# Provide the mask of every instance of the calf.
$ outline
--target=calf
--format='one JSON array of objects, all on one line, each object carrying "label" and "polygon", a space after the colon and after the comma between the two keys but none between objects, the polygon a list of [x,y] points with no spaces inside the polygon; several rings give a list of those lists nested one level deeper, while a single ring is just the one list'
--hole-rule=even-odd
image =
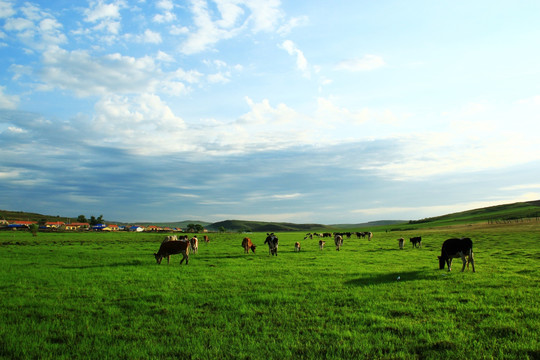
[{"label": "calf", "polygon": [[421,237],[412,237],[411,239],[410,237],[410,242],[412,243],[413,247],[421,247]]},{"label": "calf", "polygon": [[325,243],[325,241],[319,240],[319,246],[320,250],[323,250]]},{"label": "calf", "polygon": [[334,239],[336,247],[336,249],[338,252],[343,244],[343,239],[341,235],[336,235]]},{"label": "calf", "polygon": [[249,249],[251,249],[254,254],[255,252],[256,246],[252,243],[251,239],[246,237],[242,241],[242,246],[244,249],[245,254],[249,253]]},{"label": "calf", "polygon": [[157,262],[157,264],[161,264],[162,259],[166,257],[169,265],[170,255],[178,254],[182,253],[183,257],[180,262],[181,265],[184,260],[186,260],[186,265],[188,265],[189,255],[189,242],[185,241],[167,241],[162,243],[157,253],[153,253]]},{"label": "calf", "polygon": [[205,242],[205,243],[209,243],[210,241],[208,236],[206,235],[204,235],[203,238]]},{"label": "calf", "polygon": [[399,238],[398,240],[399,248],[402,249],[404,248],[404,238]]},{"label": "calf", "polygon": [[300,242],[296,242],[295,245],[295,252],[299,252],[301,248]]},{"label": "calf", "polygon": [[449,272],[451,270],[451,266],[453,258],[461,257],[463,263],[462,272],[464,271],[466,265],[472,264],[473,273],[475,270],[472,247],[473,246],[471,238],[452,238],[445,241],[442,246],[441,252],[441,256],[438,257],[439,261],[439,268],[444,269],[446,263]]},{"label": "calf", "polygon": [[278,243],[278,238],[274,233],[268,234],[267,232],[267,237],[264,243],[269,245],[269,251],[270,255],[276,255],[277,257]]}]

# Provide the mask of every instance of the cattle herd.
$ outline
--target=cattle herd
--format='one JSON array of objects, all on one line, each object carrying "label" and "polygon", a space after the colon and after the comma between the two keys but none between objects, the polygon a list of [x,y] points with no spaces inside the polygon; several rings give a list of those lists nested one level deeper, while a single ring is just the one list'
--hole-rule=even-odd
[{"label": "cattle herd", "polygon": [[[472,265],[472,271],[475,272],[475,268],[473,256],[472,241],[470,238],[452,238],[443,242],[439,258],[439,269],[444,269],[446,266],[450,272],[453,258],[461,258],[463,264],[461,272],[463,272],[466,266]],[[183,254],[180,264],[185,260],[187,266],[189,259],[189,253],[190,249],[194,253],[198,253],[198,239],[195,235],[191,239],[186,235],[179,238],[177,236],[169,235],[163,240],[157,253],[153,253],[158,264],[166,257],[168,265],[170,260],[170,255]],[[333,237],[335,246],[337,251],[341,250],[345,237],[350,238],[353,234],[360,238],[367,237],[370,241],[373,237],[372,232],[357,232],[353,233],[349,232],[341,233],[307,233],[304,239],[313,239],[313,236],[322,238]],[[274,256],[278,256],[278,237],[273,233],[268,233],[264,242],[269,248],[269,255]],[[250,249],[255,254],[256,247],[250,238],[244,237],[241,245],[247,255]],[[422,241],[421,237],[410,237],[413,248],[422,247]],[[320,239],[318,243],[320,251],[324,249],[326,241]],[[404,249],[404,238],[398,238],[398,244],[400,249]],[[295,252],[300,252],[301,248],[300,242],[295,242],[294,249]],[[207,235],[204,235],[204,240],[207,244],[210,241]]]}]

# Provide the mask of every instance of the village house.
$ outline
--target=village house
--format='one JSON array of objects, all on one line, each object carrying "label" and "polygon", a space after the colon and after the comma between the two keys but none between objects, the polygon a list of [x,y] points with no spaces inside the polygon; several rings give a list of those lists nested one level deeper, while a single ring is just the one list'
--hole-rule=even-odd
[{"label": "village house", "polygon": [[87,230],[90,228],[90,224],[88,223],[76,223],[78,222],[74,223],[66,224],[66,230]]}]

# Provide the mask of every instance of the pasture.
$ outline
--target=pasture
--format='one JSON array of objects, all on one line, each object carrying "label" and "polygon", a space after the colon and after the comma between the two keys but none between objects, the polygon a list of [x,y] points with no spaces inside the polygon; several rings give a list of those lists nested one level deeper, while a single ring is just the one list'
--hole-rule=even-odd
[{"label": "pasture", "polygon": [[[278,257],[270,256],[264,242],[265,234],[210,234],[211,243],[200,242],[198,254],[190,254],[189,265],[178,265],[182,255],[171,256],[171,265],[157,265],[153,255],[165,235],[141,233],[40,233],[36,238],[25,232],[0,232],[0,359],[157,359],[162,358],[219,359],[540,359],[540,222],[505,225],[469,225],[398,232],[373,231],[373,240],[345,238],[342,250],[336,251],[332,240],[327,238],[325,249],[320,252],[317,238],[303,240],[305,233],[277,233],[279,240]],[[471,269],[461,273],[461,260],[455,258],[452,273],[438,269],[437,255],[445,238],[469,236],[474,242],[476,273]],[[249,236],[257,247],[256,253],[244,254],[241,244],[243,236]],[[414,236],[422,236],[422,248],[413,248],[408,239]],[[398,237],[405,237],[405,250],[398,250]],[[294,252],[295,241],[301,241],[302,251]]]}]

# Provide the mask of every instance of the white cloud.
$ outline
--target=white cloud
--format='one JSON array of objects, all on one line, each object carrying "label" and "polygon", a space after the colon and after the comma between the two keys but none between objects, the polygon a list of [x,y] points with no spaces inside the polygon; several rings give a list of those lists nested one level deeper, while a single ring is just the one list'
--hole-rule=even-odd
[{"label": "white cloud", "polygon": [[[185,54],[194,54],[210,49],[220,41],[232,38],[243,32],[250,30],[254,33],[262,31],[273,31],[283,21],[284,15],[280,8],[280,2],[277,0],[215,0],[219,16],[213,17],[206,0],[191,0],[191,8],[195,30],[189,33],[187,40],[181,45],[181,51]],[[184,32],[183,28],[175,28],[175,31],[179,31]],[[251,11],[248,15],[246,10]]]},{"label": "white cloud", "polygon": [[171,11],[174,9],[174,5],[172,1],[170,0],[161,0],[157,2],[156,7],[159,9],[163,10],[163,13],[159,14],[157,14],[153,17],[153,21],[159,23],[168,23],[173,21],[176,20],[176,15]]},{"label": "white cloud", "polygon": [[354,59],[344,60],[338,63],[335,67],[336,70],[342,70],[355,72],[362,71],[368,71],[377,69],[386,65],[386,64],[382,57],[375,55],[366,55],[360,59]]},{"label": "white cloud", "polygon": [[97,22],[106,19],[120,19],[120,10],[123,5],[123,1],[118,1],[109,3],[105,3],[101,0],[94,1],[90,1],[90,7],[84,10],[85,17],[85,21],[90,22]]},{"label": "white cloud", "polygon": [[144,33],[143,34],[136,37],[136,42],[155,44],[159,44],[163,41],[162,40],[160,33],[152,31],[153,30],[146,29]]},{"label": "white cloud", "polygon": [[152,57],[146,56],[137,58],[116,53],[96,58],[86,51],[68,51],[58,48],[51,48],[44,53],[43,60],[44,67],[41,75],[44,82],[42,89],[47,90],[58,88],[72,91],[79,96],[101,95],[109,93],[164,92],[175,94],[185,93],[186,89],[182,82],[184,76],[192,81],[195,75],[192,71],[187,73],[181,70],[170,73],[163,73]]},{"label": "white cloud", "polygon": [[4,92],[6,88],[4,86],[0,86],[0,109],[5,109],[12,110],[17,108],[19,101],[19,96],[5,94]]},{"label": "white cloud", "polygon": [[211,74],[207,76],[207,79],[209,83],[226,83],[230,81],[230,76],[232,75],[228,72],[222,73],[224,72],[218,72],[220,73]]},{"label": "white cloud", "polygon": [[529,189],[540,189],[540,183],[535,183],[537,184],[521,184],[512,186],[504,187],[499,190],[503,191],[511,191]]},{"label": "white cloud", "polygon": [[7,1],[0,1],[0,18],[7,18],[12,16],[16,13],[14,9],[13,10],[13,5],[11,2]]},{"label": "white cloud", "polygon": [[298,49],[296,45],[290,40],[285,40],[280,46],[290,55],[296,57],[296,65],[298,69],[302,72],[305,77],[310,77],[310,72],[308,67],[308,63],[302,51]]},{"label": "white cloud", "polygon": [[200,148],[195,142],[189,141],[191,134],[187,133],[184,121],[173,113],[171,109],[155,94],[141,94],[133,97],[111,95],[101,99],[95,106],[95,116],[93,120],[93,132],[87,141],[99,145],[110,144],[140,155],[148,155],[167,154],[188,151],[195,151]]}]

